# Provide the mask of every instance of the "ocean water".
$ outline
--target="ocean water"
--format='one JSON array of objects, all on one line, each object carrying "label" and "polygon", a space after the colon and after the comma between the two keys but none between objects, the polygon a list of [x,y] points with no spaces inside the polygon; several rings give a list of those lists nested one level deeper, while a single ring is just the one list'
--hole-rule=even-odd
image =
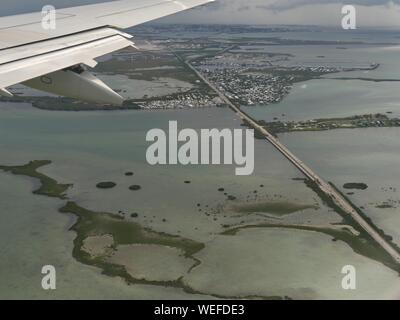
[{"label": "ocean water", "polygon": [[[400,244],[400,211],[398,203],[400,199],[399,187],[400,175],[397,167],[400,162],[399,145],[400,128],[368,128],[350,130],[346,129],[318,132],[288,133],[279,136],[282,141],[298,156],[323,177],[337,185],[345,193],[354,190],[346,190],[342,188],[343,184],[349,182],[364,182],[370,187],[364,191],[356,191],[348,197],[365,210],[375,223],[393,237]],[[267,106],[259,106],[252,108],[245,108],[247,112],[258,120],[272,121],[277,118],[282,121],[299,121],[323,118],[345,117],[363,114],[382,113],[392,117],[400,117],[400,95],[399,90],[400,82],[392,82],[386,81],[380,82],[357,80],[341,80],[324,79],[308,81],[296,84],[289,95],[280,103]],[[376,61],[392,65],[392,74],[397,67],[378,55]],[[393,204],[393,208],[378,208],[388,202]],[[372,70],[368,76],[376,73]]]},{"label": "ocean water", "polygon": [[[332,182],[345,193],[351,191],[355,193],[348,196],[354,203],[363,209],[374,222],[388,234],[392,236],[397,244],[400,244],[400,209],[399,205],[400,195],[400,176],[398,168],[400,161],[400,155],[398,151],[400,147],[400,128],[367,128],[369,129],[340,130],[328,132],[289,134],[281,135],[281,140],[303,160],[326,179]],[[344,190],[343,185],[349,182],[360,182],[368,184],[368,189],[363,191],[355,190]],[[393,208],[378,208],[385,203],[393,203]]]},{"label": "ocean water", "polygon": [[[207,243],[207,247],[198,257],[204,256],[204,267],[221,265],[220,257],[209,255],[209,250],[221,250],[220,240],[223,223],[237,223],[239,218],[251,223],[266,221],[264,217],[254,216],[236,218],[225,212],[210,217],[198,212],[197,203],[212,208],[227,204],[225,198],[217,189],[222,187],[243,202],[257,189],[261,198],[307,204],[317,204],[319,209],[309,209],[284,217],[288,222],[324,225],[341,221],[340,217],[324,206],[314,193],[301,182],[291,180],[301,176],[293,166],[287,162],[269,145],[263,141],[256,140],[255,174],[248,177],[234,176],[234,166],[184,166],[151,167],[145,160],[145,151],[148,145],[144,137],[150,128],[167,128],[169,120],[177,120],[180,127],[209,128],[240,127],[240,123],[229,109],[214,109],[144,112],[131,111],[121,112],[49,112],[35,109],[26,104],[3,104],[0,109],[1,163],[11,165],[22,164],[35,159],[49,159],[54,163],[39,170],[61,182],[75,185],[68,192],[68,196],[80,205],[92,210],[115,212],[139,212],[138,222],[156,231],[179,235]],[[103,277],[97,269],[77,263],[71,256],[74,233],[67,231],[74,220],[73,216],[57,213],[62,201],[30,194],[37,183],[28,178],[2,173],[0,181],[1,198],[0,207],[1,216],[0,231],[2,259],[0,265],[0,296],[5,299],[20,298],[98,298],[102,299],[121,298],[131,299],[150,298],[209,298],[208,294],[219,294],[222,289],[217,287],[205,290],[202,296],[185,294],[181,290],[154,286],[127,286],[122,280]],[[256,289],[246,276],[237,280],[239,288],[224,288],[225,295],[265,294],[284,294],[298,296],[306,285],[313,292],[312,297],[335,297],[341,270],[329,269],[327,278],[332,282],[322,294],[317,290],[319,276],[310,283],[310,269],[305,261],[308,257],[288,254],[293,250],[306,250],[328,263],[325,246],[319,245],[324,240],[329,247],[332,239],[317,233],[307,233],[305,242],[303,234],[277,229],[284,239],[289,236],[291,240],[283,246],[270,240],[271,232],[259,233],[253,252],[251,246],[244,249],[259,256],[264,243],[273,248],[269,255],[273,259],[293,266],[294,273],[301,281],[293,281],[292,268],[282,269],[267,265],[271,279],[259,272],[259,285],[267,289],[273,279],[279,279],[282,287],[274,286],[272,291]],[[379,272],[382,285],[389,281],[395,289],[398,279],[391,270],[379,263],[361,257],[348,248],[334,253],[339,260],[360,265],[366,277]],[[41,266],[51,264],[57,267],[59,283],[56,292],[45,292],[40,288]],[[233,249],[229,240],[229,259],[235,261],[235,268],[245,269],[254,263],[243,257],[241,248]],[[185,274],[193,287],[203,288],[210,281],[200,269],[192,274]],[[99,190],[95,186],[99,181],[116,181],[117,187],[111,190]],[[139,184],[143,189],[135,193],[127,189],[132,184]],[[133,178],[123,175],[128,171],[134,171]],[[375,297],[382,297],[382,292],[376,292]],[[221,283],[230,281],[221,276]],[[239,271],[232,268],[232,275]],[[187,179],[192,184],[184,184]]]},{"label": "ocean water", "polygon": [[[57,213],[62,201],[31,194],[38,183],[29,178],[0,173],[0,299],[55,299],[113,299],[211,298],[212,293],[231,296],[252,295],[286,295],[296,298],[398,298],[400,284],[398,275],[383,265],[354,253],[347,245],[321,233],[279,229],[244,229],[235,236],[221,236],[222,225],[242,222],[250,224],[272,220],[258,215],[236,217],[226,209],[227,200],[217,189],[222,187],[240,203],[248,201],[275,201],[316,205],[318,209],[308,209],[283,217],[274,217],[283,222],[326,226],[341,221],[340,217],[327,207],[300,181],[292,181],[302,175],[265,141],[256,140],[255,173],[247,178],[234,176],[234,166],[149,166],[146,161],[146,133],[153,128],[167,128],[169,120],[177,120],[180,128],[241,128],[239,119],[228,109],[181,110],[177,111],[53,112],[34,109],[28,104],[0,103],[0,164],[15,165],[38,159],[53,160],[52,164],[39,170],[61,182],[74,184],[67,195],[81,206],[97,211],[140,213],[137,222],[156,231],[179,235],[205,243],[207,247],[195,256],[203,262],[189,274],[182,274],[186,283],[205,295],[189,295],[179,289],[141,285],[127,286],[122,280],[102,276],[99,270],[76,262],[71,256],[74,234],[68,230],[74,222],[74,216]],[[363,206],[374,222],[400,243],[400,217],[398,208],[378,209],[376,205],[389,199],[399,200],[399,128],[387,129],[366,129],[280,135],[282,141],[317,172],[340,188],[345,182],[366,182],[369,188],[348,197],[358,205]],[[398,82],[374,82],[355,80],[327,80],[297,83],[288,97],[279,104],[245,109],[255,118],[269,121],[276,117],[282,120],[298,120],[388,111],[400,115]],[[396,60],[398,38],[395,33],[375,33],[311,32],[299,32],[254,34],[254,37],[277,36],[296,39],[366,41],[369,45],[347,46],[344,50],[332,46],[268,46],[263,51],[293,53],[296,63],[327,63],[342,64],[379,62],[382,66],[374,71],[333,74],[325,77],[349,76],[376,77],[382,79],[397,77],[400,66]],[[58,286],[55,292],[45,292],[40,288],[41,269],[46,263],[57,267]],[[356,266],[359,278],[358,291],[341,290],[341,267],[350,264]],[[101,181],[114,181],[118,186],[111,190],[98,190],[95,185]],[[217,215],[208,216],[198,210],[197,203],[203,210],[222,209]],[[136,183],[143,188],[135,193],[127,188]],[[228,39],[232,34],[212,34],[218,38]],[[126,171],[134,171],[134,177],[125,177]],[[376,42],[394,43],[377,47]]]},{"label": "ocean water", "polygon": [[263,106],[248,107],[243,109],[252,116],[260,120],[273,121],[275,117],[282,121],[299,121],[324,118],[346,117],[355,115],[392,112],[391,116],[396,117],[400,117],[400,105],[398,102],[400,99],[400,82],[377,82],[357,80],[346,80],[317,79],[295,84],[288,96],[283,99],[280,103]]}]

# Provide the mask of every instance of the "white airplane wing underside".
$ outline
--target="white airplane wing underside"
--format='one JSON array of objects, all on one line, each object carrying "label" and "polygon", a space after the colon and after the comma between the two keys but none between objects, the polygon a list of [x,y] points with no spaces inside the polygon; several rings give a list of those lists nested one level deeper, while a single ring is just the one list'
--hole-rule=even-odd
[{"label": "white airplane wing underside", "polygon": [[[93,89],[94,96],[99,96],[96,88],[100,90],[111,90],[106,85],[82,70],[76,72],[67,68],[83,64],[93,67],[96,63],[95,58],[123,48],[132,45],[131,36],[118,30],[138,25],[159,18],[214,1],[214,0],[123,0],[56,10],[56,28],[48,30],[42,26],[42,12],[4,17],[0,17],[0,95],[11,95],[6,88],[18,83],[24,83],[36,88],[66,96],[62,83],[64,78],[71,82],[71,73],[64,77],[68,73],[74,72],[73,77],[80,77],[79,82],[83,84],[89,83],[89,88],[79,90]],[[112,91],[110,99],[83,99],[97,102],[121,104],[123,99]],[[82,98],[80,94],[67,93],[69,97]],[[45,81],[41,81],[40,76],[48,75]]]},{"label": "white airplane wing underside", "polygon": [[130,36],[109,28],[103,28],[97,30],[89,31],[78,34],[66,36],[15,48],[3,51],[0,57],[0,88],[4,88],[14,84],[20,83],[28,80],[82,63],[92,67],[96,65],[95,58],[134,44],[129,40]]}]

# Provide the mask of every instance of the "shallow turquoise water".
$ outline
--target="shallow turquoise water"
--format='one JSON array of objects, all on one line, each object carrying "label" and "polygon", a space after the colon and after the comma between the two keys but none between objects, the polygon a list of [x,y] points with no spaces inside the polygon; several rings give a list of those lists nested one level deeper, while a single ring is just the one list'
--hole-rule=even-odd
[{"label": "shallow turquoise water", "polygon": [[[155,230],[183,236],[212,244],[220,231],[222,223],[237,222],[239,218],[218,216],[217,221],[198,212],[197,203],[214,208],[225,203],[224,198],[217,189],[223,187],[242,201],[257,188],[261,197],[277,197],[281,201],[289,201],[310,204],[319,203],[320,210],[309,209],[287,217],[287,222],[323,225],[332,222],[339,222],[341,218],[324,206],[312,191],[306,188],[303,183],[291,179],[302,176],[267,143],[257,140],[255,174],[249,177],[235,177],[233,166],[189,166],[150,167],[145,160],[145,134],[150,127],[166,128],[169,120],[177,120],[182,127],[207,128],[218,127],[240,127],[240,123],[228,109],[214,109],[154,112],[83,112],[75,113],[40,111],[25,105],[16,104],[4,105],[0,108],[1,163],[6,164],[22,164],[34,159],[53,159],[53,164],[40,170],[61,182],[74,184],[67,194],[79,204],[93,210],[139,212],[138,222]],[[149,286],[128,286],[119,280],[102,276],[97,269],[79,264],[71,256],[74,233],[67,231],[73,222],[73,216],[58,214],[57,209],[62,205],[61,201],[30,194],[35,184],[32,180],[3,173],[0,178],[1,201],[0,206],[0,252],[4,258],[0,263],[0,297],[8,299],[17,298],[98,298],[102,299],[121,298],[131,299],[150,298],[197,298],[179,290]],[[318,278],[325,278],[327,274],[315,275],[316,280],[309,283],[310,271],[306,264],[299,264],[298,257],[293,256],[289,263],[294,266],[289,277],[287,271],[269,267],[271,276],[282,284],[279,294],[297,292],[306,285],[314,292],[318,292]],[[310,242],[320,243],[321,239],[317,236],[305,241],[302,236],[291,234],[292,242],[282,247],[276,246],[274,259],[279,261],[283,252],[294,243],[297,248],[312,250],[312,255],[321,255],[324,247],[310,248]],[[40,269],[45,264],[53,264],[58,270],[58,289],[54,292],[44,292],[40,287]],[[396,289],[397,278],[392,271],[380,264],[374,263],[374,267],[367,263],[363,274],[375,274],[378,267],[382,283],[391,282]],[[333,249],[331,255],[340,255],[340,261],[359,263],[360,257],[349,250],[336,253]],[[338,275],[335,269],[329,285],[320,297],[335,296]],[[96,182],[110,180],[119,183],[115,189],[106,191],[95,189]],[[246,277],[237,280],[243,293],[257,292]],[[246,269],[249,261],[241,259],[240,250],[235,257],[230,250],[230,259],[236,259],[238,267]],[[257,241],[275,246],[270,240],[269,232],[259,236]],[[249,224],[266,220],[262,217],[251,216],[244,218]],[[132,184],[140,184],[143,190],[134,194],[127,188]],[[207,257],[207,264],[219,264],[218,259]],[[125,171],[134,171],[134,177],[125,177]],[[259,283],[268,287],[269,279],[261,279]],[[254,247],[254,254],[259,254],[260,246]],[[207,293],[218,293],[220,289],[216,288]],[[196,286],[202,286],[201,279],[196,281]],[[184,180],[191,180],[191,185],[184,184]],[[301,281],[292,281],[297,276]],[[236,288],[230,293],[237,294]],[[326,254],[320,257],[325,261]]]}]

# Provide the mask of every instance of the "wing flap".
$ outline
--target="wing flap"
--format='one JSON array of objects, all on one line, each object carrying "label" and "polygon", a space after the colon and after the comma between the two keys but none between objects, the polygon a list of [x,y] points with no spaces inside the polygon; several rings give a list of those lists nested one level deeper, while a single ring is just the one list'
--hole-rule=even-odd
[{"label": "wing flap", "polygon": [[121,35],[114,35],[106,38],[96,40],[59,50],[39,55],[18,60],[0,65],[0,88],[4,88],[19,83],[59,70],[78,64],[82,63],[93,66],[93,59],[126,47],[132,45],[132,42]]},{"label": "wing flap", "polygon": [[91,42],[96,40],[103,39],[116,35],[120,35],[126,38],[132,38],[132,36],[111,28],[101,28],[95,30],[83,32],[78,34],[70,35],[64,37],[52,39],[45,41],[39,42],[24,46],[20,46],[13,48],[2,50],[0,56],[0,65],[30,57],[32,57],[47,53],[72,47]]}]

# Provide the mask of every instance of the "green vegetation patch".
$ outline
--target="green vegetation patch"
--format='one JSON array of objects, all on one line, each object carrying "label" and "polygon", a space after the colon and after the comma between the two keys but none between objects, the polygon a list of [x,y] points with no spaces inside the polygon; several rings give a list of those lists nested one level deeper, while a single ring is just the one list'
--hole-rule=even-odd
[{"label": "green vegetation patch", "polygon": [[101,182],[97,184],[96,187],[100,189],[110,189],[116,187],[116,183],[112,182]]},{"label": "green vegetation patch", "polygon": [[[107,276],[120,276],[129,283],[138,283],[171,286],[182,288],[189,292],[191,289],[185,287],[181,280],[170,282],[155,282],[144,280],[138,280],[131,277],[126,271],[124,266],[114,264],[104,261],[105,257],[93,257],[83,250],[84,242],[88,237],[110,235],[114,238],[113,250],[119,245],[140,244],[151,244],[178,248],[184,252],[185,257],[193,259],[195,264],[199,264],[201,262],[191,256],[204,248],[204,244],[177,236],[157,232],[142,227],[136,223],[125,221],[123,217],[109,213],[94,212],[79,206],[75,203],[70,201],[58,210],[62,213],[70,213],[76,215],[79,219],[70,229],[76,231],[77,235],[74,241],[73,256],[76,260],[82,263],[99,267]],[[43,166],[51,164],[51,161],[45,160],[39,161],[32,161],[25,165],[21,166],[0,166],[0,170],[34,178],[40,180],[40,187],[32,193],[63,199],[67,199],[65,192],[72,185],[61,184],[44,174],[38,172],[37,169]]]},{"label": "green vegetation patch", "polygon": [[204,248],[204,244],[177,236],[169,235],[164,233],[160,233],[144,228],[137,223],[126,221],[120,216],[109,213],[98,212],[94,212],[79,206],[73,202],[66,202],[68,203],[59,210],[63,213],[71,213],[79,217],[77,222],[72,228],[78,235],[75,241],[76,247],[80,256],[82,252],[81,249],[83,244],[83,240],[92,236],[113,235],[115,246],[121,245],[138,244],[148,244],[175,247],[185,252],[185,256],[189,257],[196,253]]},{"label": "green vegetation patch", "polygon": [[101,269],[103,274],[114,277],[119,276],[129,283],[158,285],[181,288],[187,292],[192,294],[192,289],[186,286],[181,279],[173,281],[151,281],[143,279],[135,279],[129,274],[124,266],[109,262],[106,257],[93,257],[83,249],[85,240],[89,237],[98,236],[111,235],[114,240],[113,250],[114,250],[120,245],[142,244],[151,245],[156,245],[172,247],[182,250],[186,258],[192,258],[195,266],[201,262],[193,257],[193,255],[203,249],[205,244],[181,237],[153,231],[143,227],[137,223],[124,221],[124,218],[110,213],[96,212],[83,208],[72,202],[67,202],[59,211],[63,213],[70,213],[78,216],[78,221],[70,228],[78,234],[74,241],[73,257],[78,261],[85,264],[95,266]]},{"label": "green vegetation patch", "polygon": [[366,190],[368,187],[368,185],[364,183],[347,183],[342,186],[344,187],[342,188],[349,189]]},{"label": "green vegetation patch", "polygon": [[204,248],[204,244],[191,240],[163,233],[152,231],[141,226],[137,223],[125,221],[123,217],[109,213],[96,212],[83,208],[72,202],[66,202],[68,203],[59,210],[63,213],[71,213],[78,216],[78,222],[70,229],[76,231],[78,235],[75,241],[74,255],[80,260],[85,253],[82,250],[83,240],[89,237],[107,235],[112,235],[114,239],[114,245],[143,244],[148,244],[173,247],[181,250],[185,253],[185,257],[189,257],[196,253]]},{"label": "green vegetation patch", "polygon": [[34,190],[33,193],[62,199],[66,199],[65,192],[73,185],[69,184],[60,184],[55,180],[37,171],[41,167],[51,164],[51,161],[47,160],[35,160],[37,161],[32,161],[25,165],[19,166],[0,166],[0,170],[2,170],[6,172],[10,172],[15,175],[21,175],[39,179],[41,183],[38,189]]},{"label": "green vegetation patch", "polygon": [[137,191],[141,190],[141,186],[139,185],[133,185],[129,187],[129,190],[133,191]]},{"label": "green vegetation patch", "polygon": [[145,53],[141,52],[140,54],[132,53],[125,57],[115,57],[96,66],[95,72],[113,74],[120,74],[125,75],[132,79],[148,81],[152,81],[159,78],[173,78],[178,80],[195,84],[198,78],[192,71],[187,69],[176,57],[173,53],[159,52],[153,52]]},{"label": "green vegetation patch", "polygon": [[272,122],[259,121],[259,124],[267,128],[273,133],[276,134],[288,132],[321,131],[340,129],[372,128],[393,127],[400,127],[400,118],[391,118],[386,115],[377,113],[379,114],[372,114],[358,115],[342,118],[335,118],[317,119],[297,122],[293,121],[287,122],[278,121],[278,117]]},{"label": "green vegetation patch", "polygon": [[123,105],[119,106],[99,104],[86,102],[64,97],[51,97],[43,96],[39,97],[31,96],[19,96],[15,96],[10,98],[2,97],[0,99],[1,101],[15,103],[31,103],[33,107],[44,110],[51,111],[99,111],[97,110],[105,111],[128,110],[137,110],[142,108],[132,100],[128,100],[124,101]]},{"label": "green vegetation patch", "polygon": [[394,208],[394,206],[392,204],[388,203],[383,203],[375,206],[377,207],[375,208],[382,209],[387,209]]},{"label": "green vegetation patch", "polygon": [[258,213],[270,213],[276,215],[286,215],[294,213],[300,211],[308,209],[314,209],[317,207],[313,205],[306,205],[298,204],[287,202],[259,202],[261,203],[243,204],[234,206],[233,208],[235,212],[247,214]]}]

